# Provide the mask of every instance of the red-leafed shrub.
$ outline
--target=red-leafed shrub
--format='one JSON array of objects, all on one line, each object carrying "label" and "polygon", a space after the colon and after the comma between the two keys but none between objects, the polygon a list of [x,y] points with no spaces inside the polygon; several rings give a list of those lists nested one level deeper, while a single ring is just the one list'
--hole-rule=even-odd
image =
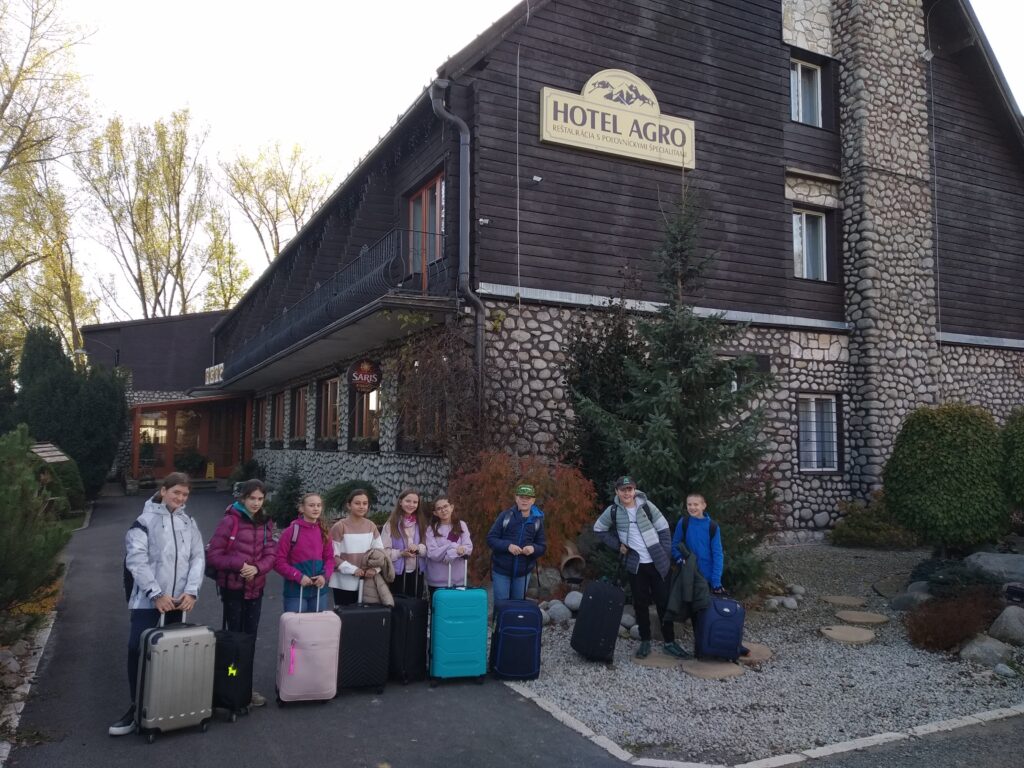
[{"label": "red-leafed shrub", "polygon": [[930,651],[950,651],[989,627],[1002,610],[1001,601],[989,591],[983,588],[973,588],[952,598],[931,600],[922,604],[910,612],[905,620],[910,640],[914,645]]},{"label": "red-leafed shrub", "polygon": [[514,488],[520,481],[534,485],[537,495],[536,504],[544,513],[544,529],[548,550],[541,560],[541,567],[558,567],[563,556],[566,542],[575,541],[576,536],[596,518],[596,493],[592,483],[575,467],[535,457],[516,457],[500,452],[484,452],[479,455],[476,469],[457,473],[449,485],[451,500],[459,515],[468,524],[474,543],[474,552],[470,562],[472,578],[479,581],[490,577],[490,551],[486,544],[486,536],[498,513],[514,505]]}]

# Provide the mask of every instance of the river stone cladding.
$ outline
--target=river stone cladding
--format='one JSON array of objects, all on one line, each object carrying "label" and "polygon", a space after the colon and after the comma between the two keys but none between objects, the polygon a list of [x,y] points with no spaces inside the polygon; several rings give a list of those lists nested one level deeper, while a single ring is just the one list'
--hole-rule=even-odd
[{"label": "river stone cladding", "polygon": [[918,406],[937,403],[940,362],[937,333],[930,183],[926,72],[922,56],[924,36],[921,0],[836,0],[836,54],[840,62],[840,103],[842,138],[843,255],[847,316],[852,328],[850,343],[850,404],[847,421],[851,446],[849,471],[852,489],[859,496],[880,486],[884,464],[896,434],[907,414]]},{"label": "river stone cladding", "polygon": [[963,402],[982,406],[990,411],[1001,424],[1014,408],[1024,406],[1024,350],[998,349],[943,345],[942,350],[942,368],[941,381],[943,399],[947,402]]},{"label": "river stone cladding", "polygon": [[827,56],[832,56],[832,0],[782,0],[783,41],[788,44],[812,52]]}]

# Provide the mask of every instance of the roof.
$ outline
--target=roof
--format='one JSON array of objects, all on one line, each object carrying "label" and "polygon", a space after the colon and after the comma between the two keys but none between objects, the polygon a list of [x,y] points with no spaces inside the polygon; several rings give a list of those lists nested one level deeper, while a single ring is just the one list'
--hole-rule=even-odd
[{"label": "roof", "polygon": [[209,311],[165,316],[113,322],[88,325],[81,328],[81,333],[87,333],[95,331],[103,331],[143,325],[179,322],[186,320],[193,320],[203,317],[209,317],[211,320],[228,314],[228,310]]},{"label": "roof", "polygon": [[217,402],[233,400],[243,400],[246,396],[242,394],[234,393],[202,397],[186,398],[153,402],[145,402],[134,405],[129,409],[133,412],[139,410],[148,410],[165,407],[180,406],[203,405]]},{"label": "roof", "polygon": [[53,464],[66,462],[70,461],[70,457],[63,453],[61,450],[51,443],[36,443],[31,445],[30,451],[47,463]]}]

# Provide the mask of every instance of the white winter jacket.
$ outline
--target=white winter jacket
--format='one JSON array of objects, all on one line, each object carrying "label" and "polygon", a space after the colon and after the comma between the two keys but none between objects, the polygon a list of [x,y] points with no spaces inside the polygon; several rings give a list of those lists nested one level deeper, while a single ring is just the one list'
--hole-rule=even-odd
[{"label": "white winter jacket", "polygon": [[153,600],[162,594],[178,597],[185,593],[197,596],[204,576],[205,554],[203,539],[196,523],[183,506],[170,513],[165,505],[151,499],[146,502],[143,512],[125,535],[126,566],[134,578],[134,586],[129,601],[129,609],[154,609]]}]

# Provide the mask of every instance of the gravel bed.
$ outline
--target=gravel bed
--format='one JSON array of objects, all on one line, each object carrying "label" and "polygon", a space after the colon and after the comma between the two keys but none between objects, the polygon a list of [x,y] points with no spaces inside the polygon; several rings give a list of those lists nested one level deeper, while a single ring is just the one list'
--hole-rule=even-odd
[{"label": "gravel bed", "polygon": [[[1007,680],[948,655],[928,653],[910,646],[901,619],[870,586],[883,577],[908,572],[929,553],[920,551],[894,553],[844,549],[822,545],[774,549],[770,568],[787,583],[805,586],[807,593],[797,610],[747,611],[746,638],[771,647],[775,657],[758,669],[748,669],[742,676],[722,681],[701,681],[675,669],[650,669],[631,661],[637,642],[619,639],[613,666],[583,661],[569,646],[571,625],[545,627],[541,678],[526,684],[534,693],[553,702],[594,730],[638,755],[646,757],[733,764],[1003,707],[1024,704],[1024,678]],[[890,615],[890,623],[873,628],[878,638],[870,645],[855,647],[828,641],[817,632],[821,626],[843,623],[833,616],[837,608],[819,599],[832,593],[865,597],[868,610]],[[684,647],[693,648],[688,625],[680,638]]]}]

